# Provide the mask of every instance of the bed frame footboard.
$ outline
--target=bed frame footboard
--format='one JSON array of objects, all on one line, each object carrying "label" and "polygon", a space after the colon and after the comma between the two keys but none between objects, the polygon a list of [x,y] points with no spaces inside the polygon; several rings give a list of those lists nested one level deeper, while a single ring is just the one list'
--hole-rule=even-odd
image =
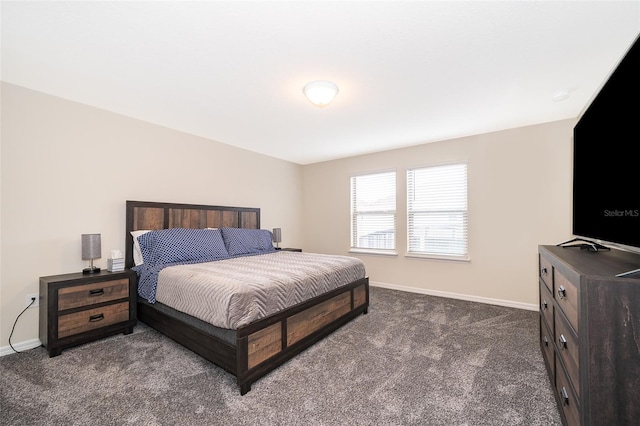
[{"label": "bed frame footboard", "polygon": [[251,384],[266,374],[361,314],[367,314],[369,302],[369,286],[368,277],[359,280],[259,321],[248,325],[237,330],[238,363],[236,372],[237,382],[243,395],[251,389]]},{"label": "bed frame footboard", "polygon": [[[236,376],[241,396],[249,392],[254,382],[361,314],[367,314],[369,305],[369,279],[366,277],[245,326],[237,330],[234,344],[206,330],[213,327],[192,317],[189,322],[183,321],[178,313],[170,315],[171,308],[167,308],[163,311],[143,300],[138,301],[138,319],[149,326]],[[194,327],[193,322],[201,322],[200,327]]]}]

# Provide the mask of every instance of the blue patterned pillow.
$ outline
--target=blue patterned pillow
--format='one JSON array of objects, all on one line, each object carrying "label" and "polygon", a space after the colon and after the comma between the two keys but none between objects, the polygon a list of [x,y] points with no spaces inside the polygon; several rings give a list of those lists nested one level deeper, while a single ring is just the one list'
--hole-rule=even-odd
[{"label": "blue patterned pillow", "polygon": [[216,229],[204,229],[173,228],[148,232],[138,237],[139,242],[144,261],[150,265],[158,265],[198,261],[203,262],[216,260],[229,257],[220,230]]},{"label": "blue patterned pillow", "polygon": [[241,255],[266,253],[275,251],[272,242],[272,235],[271,231],[259,229],[229,228],[221,228],[222,234],[226,248],[230,256],[237,256]]}]

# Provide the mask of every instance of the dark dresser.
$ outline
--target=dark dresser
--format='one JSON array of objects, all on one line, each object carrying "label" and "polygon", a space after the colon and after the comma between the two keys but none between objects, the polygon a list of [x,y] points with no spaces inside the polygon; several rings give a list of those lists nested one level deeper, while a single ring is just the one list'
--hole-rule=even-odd
[{"label": "dark dresser", "polygon": [[619,250],[593,252],[574,247],[539,246],[540,342],[540,346],[564,425],[620,426],[640,424],[640,273],[627,277],[615,277],[621,273],[640,268],[640,255]]}]

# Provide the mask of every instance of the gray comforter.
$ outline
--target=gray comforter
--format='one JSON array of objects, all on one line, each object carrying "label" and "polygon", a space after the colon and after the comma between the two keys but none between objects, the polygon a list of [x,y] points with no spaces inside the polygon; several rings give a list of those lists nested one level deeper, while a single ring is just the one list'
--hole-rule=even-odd
[{"label": "gray comforter", "polygon": [[173,266],[163,269],[159,274],[156,295],[157,301],[185,313],[222,328],[234,329],[247,324],[361,278],[365,278],[365,268],[361,260],[347,256],[327,255],[312,253],[279,251],[273,253],[235,258],[203,263]]}]

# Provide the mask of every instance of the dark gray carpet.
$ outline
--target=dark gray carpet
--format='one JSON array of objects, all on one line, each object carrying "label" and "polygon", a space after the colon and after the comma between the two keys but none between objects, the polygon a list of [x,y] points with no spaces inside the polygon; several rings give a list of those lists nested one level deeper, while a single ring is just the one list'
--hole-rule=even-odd
[{"label": "dark gray carpet", "polygon": [[142,324],[129,336],[120,335],[63,351],[61,355],[51,359],[42,347],[0,358],[0,424],[5,425],[413,425],[561,425],[538,345],[538,314],[534,312],[371,287],[371,310],[255,383],[248,394],[240,396],[234,377]]}]

